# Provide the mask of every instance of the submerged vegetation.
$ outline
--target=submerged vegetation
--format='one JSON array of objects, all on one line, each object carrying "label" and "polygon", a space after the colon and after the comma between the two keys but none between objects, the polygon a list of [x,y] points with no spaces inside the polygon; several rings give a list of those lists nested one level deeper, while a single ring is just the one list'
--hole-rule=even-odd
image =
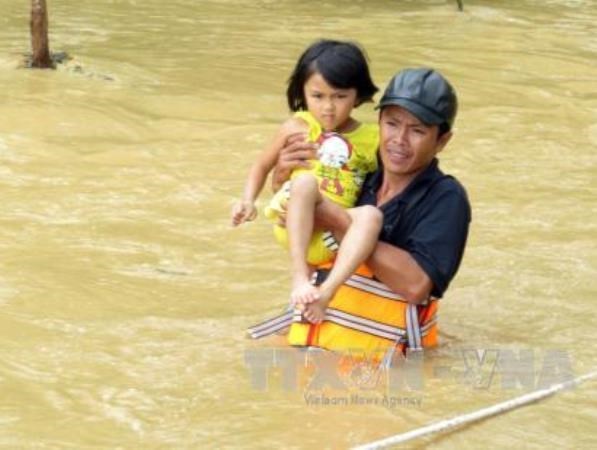
[{"label": "submerged vegetation", "polygon": [[46,0],[31,0],[31,17],[30,24],[32,53],[30,59],[26,65],[33,68],[54,68],[55,64],[50,54],[49,48],[48,27],[48,17]]},{"label": "submerged vegetation", "polygon": [[46,0],[31,0],[31,7],[30,29],[31,37],[31,53],[25,54],[24,66],[28,68],[55,69],[58,64],[65,64],[72,59],[68,53],[64,52],[58,52],[54,53],[50,52],[49,39],[48,33],[49,29],[48,13]]}]

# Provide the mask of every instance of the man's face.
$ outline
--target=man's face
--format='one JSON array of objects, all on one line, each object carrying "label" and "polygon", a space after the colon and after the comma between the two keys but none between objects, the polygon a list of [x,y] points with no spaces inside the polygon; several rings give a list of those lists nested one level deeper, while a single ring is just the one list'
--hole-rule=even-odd
[{"label": "man's face", "polygon": [[443,148],[449,140],[452,134],[451,132],[445,133],[438,140],[439,126],[435,125],[431,126],[425,124],[405,109],[399,106],[391,106],[383,107],[380,116],[380,154],[385,170],[390,174],[400,176],[415,176],[424,169]]}]

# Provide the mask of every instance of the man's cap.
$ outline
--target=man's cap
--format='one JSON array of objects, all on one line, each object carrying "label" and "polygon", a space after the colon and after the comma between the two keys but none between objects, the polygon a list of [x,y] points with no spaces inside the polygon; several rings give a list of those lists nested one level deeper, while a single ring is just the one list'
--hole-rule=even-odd
[{"label": "man's cap", "polygon": [[403,107],[427,125],[440,125],[446,123],[451,130],[457,111],[457,99],[455,91],[448,81],[438,72],[429,68],[410,68],[398,72],[390,81],[377,107],[379,109],[391,105],[395,105]]}]

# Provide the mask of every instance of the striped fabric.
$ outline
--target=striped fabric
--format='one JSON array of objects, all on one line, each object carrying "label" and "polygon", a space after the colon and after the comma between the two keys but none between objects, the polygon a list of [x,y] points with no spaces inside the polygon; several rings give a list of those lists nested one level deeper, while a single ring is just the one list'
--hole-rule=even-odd
[{"label": "striped fabric", "polygon": [[[436,324],[436,315],[427,318],[423,326],[420,325],[417,305],[411,304],[389,289],[385,284],[363,275],[354,274],[344,283],[349,287],[387,299],[399,302],[405,307],[406,329],[390,325],[351,313],[330,307],[326,311],[324,321],[331,322],[344,327],[392,341],[397,345],[406,344],[410,351],[417,351],[423,348],[422,340]],[[249,328],[248,333],[251,338],[257,339],[271,335],[285,329],[294,323],[308,323],[298,310],[289,310],[284,313]]]}]

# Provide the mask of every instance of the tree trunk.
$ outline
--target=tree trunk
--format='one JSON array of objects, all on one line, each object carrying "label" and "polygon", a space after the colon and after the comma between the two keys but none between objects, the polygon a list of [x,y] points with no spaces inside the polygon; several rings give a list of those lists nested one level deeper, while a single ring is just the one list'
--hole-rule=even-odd
[{"label": "tree trunk", "polygon": [[48,17],[46,5],[46,0],[31,0],[31,22],[30,22],[32,53],[31,67],[38,68],[52,68],[53,64],[51,58],[49,49],[48,28]]}]

